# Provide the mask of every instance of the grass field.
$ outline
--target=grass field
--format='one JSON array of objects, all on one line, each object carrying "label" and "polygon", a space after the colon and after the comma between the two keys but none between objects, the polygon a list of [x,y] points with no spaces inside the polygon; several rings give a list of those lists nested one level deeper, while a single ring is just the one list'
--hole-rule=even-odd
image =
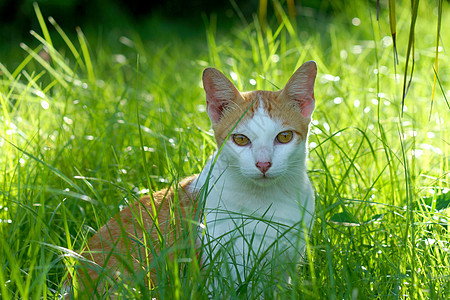
[{"label": "grass field", "polygon": [[[302,10],[295,22],[291,22],[283,10],[278,10],[278,18],[269,18],[267,27],[261,28],[257,18],[240,23],[231,30],[223,30],[213,15],[205,19],[204,35],[194,31],[189,38],[189,27],[168,32],[157,28],[171,23],[162,19],[147,26],[153,38],[148,40],[142,30],[83,36],[83,29],[69,33],[37,13],[42,28],[35,30],[33,42],[1,51],[0,78],[0,293],[2,299],[56,298],[77,259],[73,252],[82,248],[92,234],[124,205],[146,193],[174,184],[187,175],[200,172],[215,148],[201,85],[201,72],[207,66],[215,66],[232,79],[240,90],[270,89],[283,86],[294,70],[306,60],[316,60],[319,70],[315,91],[316,105],[310,139],[309,173],[316,191],[317,217],[310,239],[306,260],[293,276],[292,285],[263,282],[265,298],[292,299],[450,299],[450,234],[448,230],[450,198],[450,105],[449,18],[442,18],[438,78],[432,103],[437,24],[436,3],[421,0],[416,28],[414,74],[402,114],[402,89],[410,22],[410,5],[407,0],[397,5],[397,37],[399,64],[395,64],[386,6],[382,6],[378,23],[374,4],[354,1],[334,16]],[[204,285],[221,275],[209,269],[200,269],[194,250],[178,251],[178,262],[161,264],[162,279],[155,290],[149,291],[139,279],[136,288],[119,287],[123,299],[150,295],[159,299],[200,299],[209,297]],[[244,297],[224,286],[215,292],[215,299]],[[18,50],[23,52],[21,63],[11,66],[8,56],[17,57]],[[449,5],[445,1],[443,16],[450,14]],[[249,291],[250,297],[261,297]]]}]

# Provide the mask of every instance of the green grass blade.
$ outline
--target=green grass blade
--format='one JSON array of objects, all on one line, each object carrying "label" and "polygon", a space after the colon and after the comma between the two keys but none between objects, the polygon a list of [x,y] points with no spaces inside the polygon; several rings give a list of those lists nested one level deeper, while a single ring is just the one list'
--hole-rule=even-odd
[{"label": "green grass blade", "polygon": [[[432,89],[432,93],[430,106],[430,110],[429,119],[431,119],[432,110],[434,99],[435,93],[436,83],[438,79],[437,77],[438,69],[438,60],[439,48],[440,34],[442,15],[442,10],[443,0],[439,0],[437,1],[438,9],[437,7],[438,12],[438,16],[436,32],[436,42],[435,53],[434,72],[434,76]],[[444,98],[445,96],[445,92],[444,94]],[[441,88],[442,90],[442,85]]]},{"label": "green grass blade", "polygon": [[66,44],[69,48],[77,62],[83,70],[86,70],[86,67],[82,60],[80,55],[78,51],[75,46],[67,35],[58,24],[52,17],[49,17],[49,21],[55,28]]},{"label": "green grass blade", "polygon": [[292,39],[300,49],[302,45],[301,44],[299,40],[295,29],[290,19],[289,18],[278,0],[274,0],[273,2],[274,8],[276,12],[281,18],[282,22],[287,30],[289,34]]},{"label": "green grass blade", "polygon": [[[438,75],[435,69],[434,68],[435,79],[436,79],[441,91],[448,108],[450,109],[450,105],[448,100],[443,86],[442,85]],[[430,117],[431,115],[431,107],[430,109]]]},{"label": "green grass blade", "polygon": [[19,151],[24,154],[51,170],[52,172],[79,192],[84,194],[83,190],[70,179],[60,171],[42,160],[38,158],[34,155],[17,146],[9,141],[5,139],[6,142],[15,148]]},{"label": "green grass blade", "polygon": [[[32,62],[33,56],[30,54],[28,54],[26,58],[23,60],[21,62],[17,68],[15,69],[11,75],[11,77],[16,78],[25,68],[28,64],[31,60]],[[40,51],[42,48],[42,46],[38,46],[35,50],[36,51]]]},{"label": "green grass blade", "polygon": [[[408,43],[406,57],[404,76],[403,81],[402,100],[401,104],[402,114],[403,117],[404,103],[405,105],[405,99],[411,83],[414,69],[414,50],[415,30],[415,26],[418,14],[419,0],[412,0],[411,3],[412,7],[411,8],[411,19],[410,26]],[[410,59],[412,65],[409,79],[408,83],[408,66]]]},{"label": "green grass blade", "polygon": [[397,65],[398,63],[398,56],[396,40],[396,15],[395,4],[395,0],[389,0],[389,20],[390,28],[393,44],[394,57],[394,61]]},{"label": "green grass blade", "polygon": [[12,249],[10,248],[9,243],[5,240],[4,236],[0,236],[0,243],[2,246],[2,250],[4,258],[8,261],[9,269],[11,272],[9,279],[12,283],[16,285],[18,290],[18,294],[20,295],[20,298],[28,298],[28,291],[24,288],[23,276],[19,273],[22,271],[20,264],[17,260]]},{"label": "green grass blade", "polygon": [[26,51],[40,64],[65,88],[69,87],[67,83],[64,79],[62,75],[57,71],[46,61],[36,53],[36,50],[33,51],[33,50],[29,48],[26,44],[22,43],[21,42],[21,47]]},{"label": "green grass blade", "polygon": [[268,6],[267,0],[259,0],[259,4],[258,15],[259,23],[261,27],[263,32],[265,31],[267,24],[267,4]]},{"label": "green grass blade", "polygon": [[72,69],[64,62],[64,58],[53,48],[53,46],[35,32],[34,31],[30,31],[31,35],[34,37],[39,41],[48,49],[51,56],[53,62],[55,63],[64,70],[64,71],[69,77],[73,77],[74,73]]},{"label": "green grass blade", "polygon": [[91,58],[89,53],[87,41],[80,27],[77,27],[76,29],[83,56],[86,67],[88,74],[88,78],[91,83],[95,81],[95,77],[94,70]]},{"label": "green grass blade", "polygon": [[47,27],[46,23],[42,14],[40,10],[39,6],[37,2],[34,2],[33,5],[40,27],[44,35],[45,39],[49,45],[53,45],[52,42],[52,40]]},{"label": "green grass blade", "polygon": [[216,28],[217,18],[215,15],[211,15],[210,19],[209,24],[207,22],[205,18],[205,22],[207,25],[207,30],[206,34],[207,36],[208,50],[210,62],[215,67],[221,69],[221,62],[219,56],[219,49],[216,44],[215,38]]},{"label": "green grass blade", "polygon": [[7,300],[11,299],[10,294],[10,293],[7,289],[7,283],[5,279],[6,278],[4,272],[4,268],[0,268],[0,289],[1,295],[4,300]]}]

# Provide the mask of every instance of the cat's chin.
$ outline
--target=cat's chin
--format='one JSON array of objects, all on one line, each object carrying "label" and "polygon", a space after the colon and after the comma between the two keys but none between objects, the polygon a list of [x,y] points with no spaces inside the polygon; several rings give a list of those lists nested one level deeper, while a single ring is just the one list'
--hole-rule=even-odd
[{"label": "cat's chin", "polygon": [[250,178],[249,178],[251,182],[258,186],[265,187],[275,184],[277,181],[278,183],[279,177],[277,176],[270,176],[260,175],[262,176],[257,176]]}]

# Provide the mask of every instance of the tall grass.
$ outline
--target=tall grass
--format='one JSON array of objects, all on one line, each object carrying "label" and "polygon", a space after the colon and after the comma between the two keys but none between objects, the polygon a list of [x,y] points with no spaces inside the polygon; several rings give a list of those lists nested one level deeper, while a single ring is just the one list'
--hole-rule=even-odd
[{"label": "tall grass", "polygon": [[[293,71],[305,60],[315,59],[320,71],[315,88],[316,106],[310,139],[309,173],[316,190],[317,218],[308,246],[306,259],[296,271],[291,271],[292,285],[281,284],[275,280],[262,282],[264,298],[293,298],[315,299],[420,298],[443,299],[450,297],[449,244],[449,124],[448,88],[449,58],[445,52],[439,53],[438,83],[432,109],[430,101],[433,89],[436,37],[428,28],[436,28],[435,4],[421,0],[416,29],[414,76],[405,106],[402,111],[402,63],[407,52],[408,36],[397,34],[397,49],[400,65],[395,65],[387,10],[381,10],[380,21],[376,21],[376,8],[368,4],[349,4],[334,16],[300,10],[294,25],[279,3],[274,1],[277,18],[268,18],[266,27],[256,18],[224,34],[213,16],[207,20],[205,39],[182,40],[174,34],[173,39],[149,40],[133,31],[111,36],[86,37],[81,28],[70,34],[51,18],[48,23],[36,7],[40,28],[31,33],[37,40],[29,45],[21,44],[25,59],[17,66],[0,65],[0,100],[2,112],[0,126],[0,192],[0,292],[3,299],[57,298],[63,285],[79,258],[75,252],[83,248],[90,236],[125,205],[146,193],[174,184],[187,175],[199,173],[215,147],[208,120],[200,80],[202,69],[210,64],[219,68],[242,90],[273,89],[283,86]],[[161,279],[152,292],[139,283],[133,288],[115,285],[123,297],[156,296],[160,298],[207,298],[209,291],[203,287],[215,280],[224,284],[214,287],[214,298],[259,297],[254,286],[244,294],[225,285],[226,275],[217,271],[219,260],[208,267],[199,265],[195,251],[181,247],[175,250],[178,259],[174,262],[158,261]],[[409,6],[396,6],[396,32],[407,32],[409,27]],[[443,17],[441,27],[442,49],[449,49],[449,41],[445,39],[449,20]],[[142,282],[141,274],[136,272],[136,282]],[[442,5],[442,15],[448,12],[448,6]],[[255,273],[263,272],[264,266],[258,266]]]}]

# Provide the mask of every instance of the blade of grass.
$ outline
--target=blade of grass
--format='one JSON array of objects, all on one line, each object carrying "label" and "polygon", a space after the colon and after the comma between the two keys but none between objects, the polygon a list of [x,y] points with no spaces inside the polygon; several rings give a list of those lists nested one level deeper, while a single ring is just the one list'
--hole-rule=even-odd
[{"label": "blade of grass", "polygon": [[[0,289],[2,297],[4,300],[8,300],[12,298],[10,298],[10,293],[7,289],[7,283],[5,279],[5,275],[4,272],[5,268],[1,267],[3,268],[0,268]],[[3,236],[3,232],[0,232],[2,236]]]},{"label": "blade of grass", "polygon": [[0,269],[0,282],[1,286],[0,290],[1,292],[1,296],[2,296],[4,300],[8,300],[12,298],[10,298],[10,293],[7,289],[8,283],[10,283],[10,281],[7,282],[7,284],[4,280],[3,269]]},{"label": "blade of grass", "polygon": [[71,67],[70,67],[64,62],[64,58],[56,51],[51,44],[50,44],[43,38],[38,34],[35,31],[31,30],[30,32],[33,37],[34,37],[45,46],[47,50],[53,54],[52,57],[53,62],[54,62],[63,69],[66,74],[68,74],[68,76],[73,77],[74,73]]},{"label": "blade of grass", "polygon": [[70,39],[57,23],[52,17],[49,17],[49,20],[51,24],[52,24],[63,39],[66,44],[69,48],[75,58],[77,62],[83,70],[86,70],[86,67],[82,60],[80,55],[76,48]]},{"label": "blade of grass", "polygon": [[235,0],[230,0],[230,2],[233,8],[238,16],[240,20],[244,26],[248,26],[248,24],[247,20],[242,11],[237,4]]},{"label": "blade of grass", "polygon": [[396,15],[395,4],[395,0],[389,0],[389,19],[391,34],[393,43],[394,61],[395,64],[398,64],[398,55],[396,41]]},{"label": "blade of grass", "polygon": [[49,32],[42,14],[40,10],[39,6],[37,2],[34,2],[33,5],[40,27],[44,35],[45,39],[48,43],[49,45],[53,45]]},{"label": "blade of grass", "polygon": [[67,82],[65,81],[64,80],[62,74],[61,74],[57,71],[46,61],[41,57],[36,52],[37,49],[33,50],[29,48],[26,44],[22,43],[20,44],[21,48],[28,52],[31,56],[49,72],[63,87],[63,88],[67,88],[68,86]]},{"label": "blade of grass", "polygon": [[281,18],[282,22],[287,30],[290,36],[296,45],[298,49],[301,49],[301,44],[296,31],[292,23],[278,0],[274,0],[273,2],[274,8],[276,12]]},{"label": "blade of grass", "polygon": [[218,48],[216,44],[215,38],[217,19],[217,17],[213,14],[210,18],[209,25],[207,20],[205,17],[205,22],[207,29],[206,33],[207,37],[209,58],[211,63],[216,67],[220,69],[221,69],[221,65],[220,61],[219,52]]},{"label": "blade of grass", "polygon": [[[392,160],[392,157],[396,157],[399,161],[400,160],[395,154],[391,155],[394,153],[391,149],[388,142],[382,122],[381,110],[380,87],[380,72],[377,72],[376,76],[377,80],[376,84],[377,98],[378,103],[377,108],[377,123],[380,136],[378,139],[382,142],[387,163],[387,166],[389,166],[389,173],[391,182],[395,182],[396,177]],[[379,69],[379,63],[380,59],[376,42],[375,32],[373,24],[372,16],[369,12],[371,26],[372,30],[372,37],[375,43],[374,42],[375,47],[374,48],[376,68]],[[395,188],[393,183],[391,186],[391,195],[394,195]],[[375,153],[373,149],[371,149],[374,154],[374,159],[377,163],[377,161],[375,157]],[[367,142],[371,145],[369,140],[367,137]],[[384,173],[386,167],[382,169]],[[368,191],[365,197],[368,196],[369,189]],[[378,12],[377,10],[377,21],[378,19]],[[395,58],[394,61],[394,66],[396,66],[395,63]],[[395,2],[394,5],[394,10],[395,8]],[[378,169],[378,162],[377,167]],[[379,4],[379,2],[376,3]]]},{"label": "blade of grass", "polygon": [[254,20],[256,32],[257,46],[257,51],[260,57],[260,59],[263,65],[269,60],[269,58],[266,53],[266,46],[264,40],[264,35],[265,35],[261,29],[261,25],[259,25],[258,20],[255,16]]},{"label": "blade of grass", "polygon": [[[27,55],[27,56],[19,65],[13,72],[14,73],[10,74],[11,77],[16,78],[20,73],[28,64],[33,58],[34,57],[30,54]],[[34,50],[36,53],[42,49],[42,46],[40,45]],[[7,74],[10,72],[6,73]]]},{"label": "blade of grass", "polygon": [[[411,8],[411,19],[407,51],[405,59],[406,59],[405,66],[402,95],[401,110],[401,115],[403,116],[404,105],[405,103],[405,99],[411,83],[414,70],[414,56],[415,26],[418,14],[419,0],[412,0],[411,3],[412,7]],[[409,76],[409,83],[407,79],[408,77],[408,65],[411,58],[412,63],[410,77]]]},{"label": "blade of grass", "polygon": [[[442,16],[442,8],[443,0],[439,0],[437,1],[438,9],[438,16],[436,32],[436,44],[435,55],[434,72],[434,76],[432,89],[432,93],[430,106],[429,121],[431,118],[432,110],[434,99],[436,84],[437,80],[438,80],[437,76],[438,68],[438,60],[439,48],[440,32]],[[445,98],[445,94],[444,92],[444,96]]]},{"label": "blade of grass", "polygon": [[263,32],[265,31],[267,24],[267,0],[259,0],[259,4],[258,15],[259,23]]},{"label": "blade of grass", "polygon": [[[295,22],[296,16],[296,12],[295,1],[293,0],[287,0],[288,12],[289,16],[293,23],[294,22]],[[293,24],[295,25],[295,23]]]},{"label": "blade of grass", "polygon": [[95,77],[94,70],[91,58],[89,53],[87,41],[80,27],[76,27],[77,34],[79,43],[81,47],[81,49],[86,67],[88,74],[88,79],[91,83],[95,81]]},{"label": "blade of grass", "polygon": [[8,269],[11,271],[9,279],[11,283],[17,286],[18,292],[22,299],[28,299],[28,291],[25,289],[21,274],[20,275],[21,269],[20,264],[17,260],[15,255],[15,251],[11,249],[8,242],[3,235],[0,238],[0,243],[2,246],[3,254],[8,262]]},{"label": "blade of grass", "polygon": [[[440,88],[445,101],[449,109],[450,109],[450,105],[445,92],[438,75],[435,69],[434,68],[435,77],[438,83]],[[431,109],[430,110],[431,112]]]},{"label": "blade of grass", "polygon": [[26,151],[12,143],[9,140],[5,139],[6,142],[15,148],[22,153],[26,155],[46,167],[56,175],[59,177],[68,184],[79,192],[83,194],[84,194],[83,190],[70,179],[60,171],[47,163],[38,158],[32,154]]},{"label": "blade of grass", "polygon": [[[28,83],[26,87],[22,93],[21,92],[21,96],[24,96],[19,98],[24,99],[25,99],[28,93],[30,92],[42,99],[46,99],[48,100],[45,93],[41,89],[39,86],[40,84],[39,80],[42,76],[46,74],[45,70],[44,70],[39,73],[35,75],[36,74],[28,74],[28,72],[24,71],[22,72],[24,76],[28,81]],[[20,104],[20,99],[16,105]]]}]

